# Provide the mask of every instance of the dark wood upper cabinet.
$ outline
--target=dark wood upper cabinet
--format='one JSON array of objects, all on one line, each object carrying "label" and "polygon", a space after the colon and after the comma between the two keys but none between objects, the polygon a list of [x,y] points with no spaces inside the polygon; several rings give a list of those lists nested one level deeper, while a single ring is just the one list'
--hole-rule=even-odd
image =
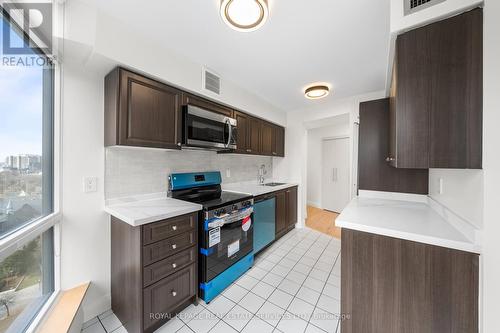
[{"label": "dark wood upper cabinet", "polygon": [[430,168],[473,168],[478,169],[482,167],[482,50],[482,28],[483,16],[480,8],[461,15],[433,24],[428,27],[430,58],[432,60],[430,70],[430,79],[433,95],[430,107]]},{"label": "dark wood upper cabinet", "polygon": [[181,109],[181,91],[174,88],[121,68],[117,68],[107,75],[105,79],[105,146],[115,145],[138,146],[160,148],[180,149],[180,142],[181,136],[179,124],[179,120]]},{"label": "dark wood upper cabinet", "polygon": [[247,130],[248,130],[247,152],[253,154],[259,155],[261,152],[261,120],[253,117],[249,117]]},{"label": "dark wood upper cabinet", "polygon": [[482,26],[483,17],[482,9],[475,9],[463,14],[410,31],[398,36],[390,98],[391,104],[390,164],[399,168],[471,168],[478,169],[482,167]]},{"label": "dark wood upper cabinet", "polygon": [[[242,112],[170,86],[122,68],[118,67],[105,77],[105,146],[114,146],[118,145],[170,149],[181,149],[182,133],[182,106],[191,105],[237,119],[237,146],[236,153],[284,157],[284,128]],[[234,151],[223,151],[226,153]]]},{"label": "dark wood upper cabinet", "polygon": [[233,117],[233,109],[208,100],[198,96],[191,94],[187,93],[183,93],[182,98],[182,105],[191,105],[195,106],[214,112],[222,114],[229,117]]},{"label": "dark wood upper cabinet", "polygon": [[274,125],[270,123],[266,122],[262,122],[261,125],[261,146],[260,153],[263,155],[273,156],[274,147],[273,144],[274,144],[273,135]]},{"label": "dark wood upper cabinet", "polygon": [[429,81],[430,77],[429,66],[430,68],[429,54],[423,46],[428,44],[426,28],[420,28],[399,36],[396,43],[396,57],[393,76],[393,82],[390,99],[392,104],[391,123],[393,125],[391,139],[395,141],[390,145],[391,149],[389,160],[392,165],[399,168],[429,168],[429,113],[431,93]]},{"label": "dark wood upper cabinet", "polygon": [[273,125],[273,133],[272,152],[272,156],[284,157],[285,155],[285,130],[283,127],[275,125],[274,127]]},{"label": "dark wood upper cabinet", "polygon": [[249,126],[248,115],[237,111],[235,111],[234,116],[237,122],[237,152],[242,153],[247,153],[247,148],[249,151],[248,137],[249,139]]},{"label": "dark wood upper cabinet", "polygon": [[389,152],[389,132],[390,120],[389,98],[360,103],[359,114],[359,138],[358,161],[358,189],[365,190],[428,194],[428,183],[429,169],[407,169],[395,168],[389,165],[385,159]]}]

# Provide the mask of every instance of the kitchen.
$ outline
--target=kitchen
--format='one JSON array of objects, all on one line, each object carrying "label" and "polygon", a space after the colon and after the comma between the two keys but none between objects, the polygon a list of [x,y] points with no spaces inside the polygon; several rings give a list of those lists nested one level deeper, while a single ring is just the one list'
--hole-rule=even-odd
[{"label": "kitchen", "polygon": [[[44,103],[43,131],[40,151],[12,151],[0,168],[2,177],[35,177],[36,166],[23,168],[21,160],[41,155],[41,188],[2,191],[0,217],[13,224],[11,216],[37,212],[16,205],[34,193],[42,198],[42,216],[5,235],[0,233],[1,264],[40,236],[40,278],[12,273],[0,293],[4,308],[1,313],[6,331],[77,332],[257,332],[494,332],[497,326],[498,226],[495,220],[499,181],[497,147],[499,50],[496,36],[500,7],[492,0],[435,0],[418,2],[402,0],[335,2],[315,0],[308,3],[253,0],[135,4],[115,1],[69,0],[53,4],[52,81],[42,81],[43,88],[52,87],[51,103]],[[17,302],[29,283],[39,286],[36,306]],[[6,3],[3,29],[23,30]],[[314,212],[327,217],[310,224]],[[15,86],[6,85],[4,102]],[[7,117],[10,129],[19,126]],[[6,80],[10,69],[0,68]]]}]

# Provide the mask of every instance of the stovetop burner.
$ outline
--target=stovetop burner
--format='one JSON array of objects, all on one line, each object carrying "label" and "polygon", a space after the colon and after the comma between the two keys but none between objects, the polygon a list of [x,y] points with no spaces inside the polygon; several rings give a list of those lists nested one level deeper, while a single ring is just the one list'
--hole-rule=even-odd
[{"label": "stovetop burner", "polygon": [[221,177],[219,172],[208,172],[210,173],[190,174],[173,174],[170,176],[169,189],[169,196],[177,199],[201,204],[205,210],[210,210],[252,199],[253,195],[227,191],[222,191],[220,183],[221,183]]}]

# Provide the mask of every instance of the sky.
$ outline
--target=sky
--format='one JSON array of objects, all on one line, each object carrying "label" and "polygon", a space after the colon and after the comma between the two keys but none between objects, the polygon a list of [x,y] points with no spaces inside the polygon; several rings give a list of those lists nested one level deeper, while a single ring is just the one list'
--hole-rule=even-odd
[{"label": "sky", "polygon": [[[42,67],[34,66],[4,66],[0,60],[0,163],[4,162],[6,157],[10,155],[27,154],[37,154],[41,155],[42,149],[41,141],[42,135]],[[4,57],[3,50],[3,29],[10,29],[9,25],[0,17],[1,22],[0,27],[0,58]],[[13,32],[11,36],[16,35]]]}]

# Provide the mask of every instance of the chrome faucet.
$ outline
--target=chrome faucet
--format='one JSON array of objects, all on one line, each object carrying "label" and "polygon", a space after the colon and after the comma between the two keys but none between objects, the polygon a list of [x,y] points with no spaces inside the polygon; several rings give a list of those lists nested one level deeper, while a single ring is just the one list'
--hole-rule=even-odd
[{"label": "chrome faucet", "polygon": [[265,164],[262,164],[259,169],[259,180],[260,184],[264,184],[265,178],[265,174],[266,176],[267,172]]}]

